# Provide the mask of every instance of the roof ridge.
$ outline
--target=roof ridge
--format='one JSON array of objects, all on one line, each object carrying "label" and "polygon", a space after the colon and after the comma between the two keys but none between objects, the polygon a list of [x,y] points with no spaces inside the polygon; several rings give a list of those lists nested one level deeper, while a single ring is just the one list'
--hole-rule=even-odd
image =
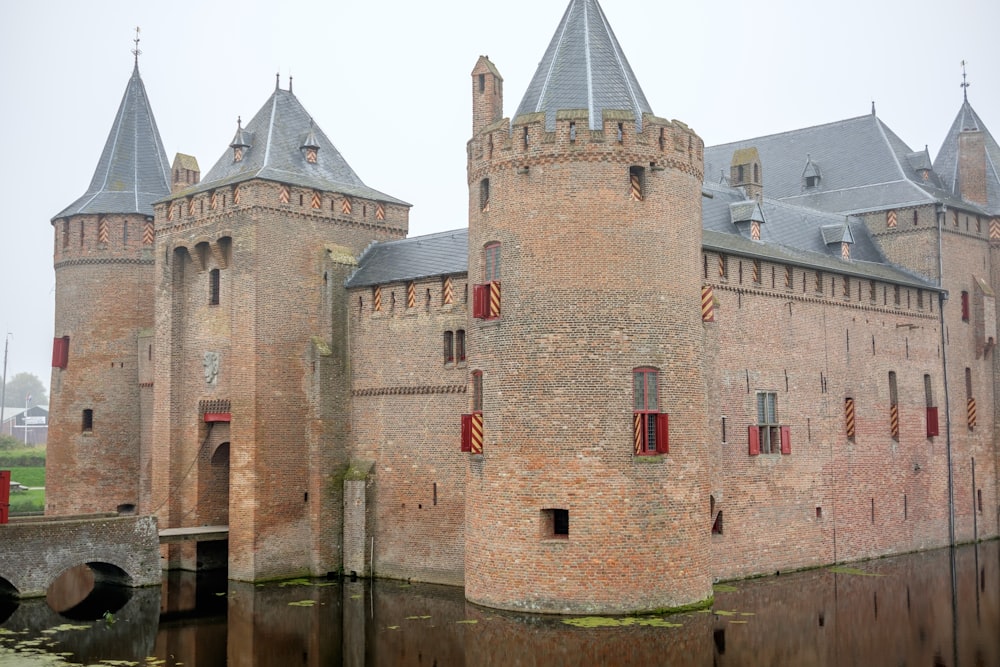
[{"label": "roof ridge", "polygon": [[794,129],[762,135],[744,139],[706,146],[706,150],[711,149],[720,149],[730,145],[744,144],[758,140],[769,139],[785,135],[844,124],[872,117],[871,113],[858,116]]}]

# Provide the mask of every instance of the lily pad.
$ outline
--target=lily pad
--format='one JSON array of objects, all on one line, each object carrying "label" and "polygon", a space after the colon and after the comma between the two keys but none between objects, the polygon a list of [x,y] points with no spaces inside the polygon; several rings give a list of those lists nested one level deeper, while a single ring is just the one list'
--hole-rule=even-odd
[{"label": "lily pad", "polygon": [[462,624],[477,624],[479,620],[471,619],[467,619],[463,620],[460,620],[455,623]]},{"label": "lily pad", "polygon": [[651,627],[682,627],[681,624],[673,623],[658,617],[632,617],[622,618],[600,617],[574,617],[576,618],[563,619],[562,622],[575,627],[587,628],[606,627],[619,627],[637,625]]},{"label": "lily pad", "polygon": [[417,615],[413,616],[409,616],[405,618],[408,620],[420,620],[429,619],[432,617],[429,615]]},{"label": "lily pad", "polygon": [[288,606],[311,607],[317,604],[317,600],[308,599],[303,600],[288,602]]}]

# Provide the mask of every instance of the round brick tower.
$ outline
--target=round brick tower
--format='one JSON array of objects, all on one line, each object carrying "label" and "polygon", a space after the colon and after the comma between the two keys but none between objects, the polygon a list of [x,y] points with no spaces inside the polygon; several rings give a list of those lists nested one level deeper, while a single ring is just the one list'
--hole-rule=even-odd
[{"label": "round brick tower", "polygon": [[55,327],[47,465],[46,512],[54,515],[104,511],[134,511],[140,504],[141,397],[138,348],[141,331],[153,327],[154,232],[152,202],[169,194],[169,165],[136,63],[90,186],[85,194],[54,217]]},{"label": "round brick tower", "polygon": [[466,418],[466,434],[472,442],[467,483],[465,579],[468,600],[493,607],[553,613],[615,613],[679,606],[710,598],[710,516],[700,293],[702,140],[685,125],[654,117],[596,0],[572,0],[512,123],[502,118],[502,78],[484,56],[472,71],[474,135],[469,144],[469,282],[473,285],[469,351],[471,416]]}]

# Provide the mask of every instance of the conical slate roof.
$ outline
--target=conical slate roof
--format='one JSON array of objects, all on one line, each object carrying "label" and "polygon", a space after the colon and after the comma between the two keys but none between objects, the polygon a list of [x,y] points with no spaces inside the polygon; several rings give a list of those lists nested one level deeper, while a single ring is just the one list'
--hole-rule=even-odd
[{"label": "conical slate roof", "polygon": [[643,113],[652,113],[651,109],[597,0],[571,0],[565,13],[515,115],[546,112],[546,128],[551,131],[555,128],[556,111],[575,109],[589,110],[590,129],[602,129],[603,110],[608,109],[632,111],[640,128]]},{"label": "conical slate roof", "polygon": [[[244,148],[241,161],[234,161],[233,148],[228,148],[199,184],[185,191],[189,193],[207,190],[253,179],[261,179],[399,204],[406,203],[366,186],[319,127],[313,123],[311,117],[291,91],[276,88],[273,94],[247,125],[242,127],[232,145],[239,143]],[[318,148],[315,162],[308,162],[303,148],[308,142]]]},{"label": "conical slate roof", "polygon": [[126,89],[102,154],[87,192],[54,217],[59,218],[80,214],[138,213],[153,216],[152,203],[170,193],[170,168],[141,77],[136,64]]},{"label": "conical slate roof", "polygon": [[959,135],[964,131],[982,131],[984,135],[986,152],[987,203],[985,208],[992,213],[1000,213],[1000,158],[1000,146],[973,109],[966,97],[934,161],[934,169],[940,177],[949,193],[957,198],[961,198],[961,185],[959,181]]}]

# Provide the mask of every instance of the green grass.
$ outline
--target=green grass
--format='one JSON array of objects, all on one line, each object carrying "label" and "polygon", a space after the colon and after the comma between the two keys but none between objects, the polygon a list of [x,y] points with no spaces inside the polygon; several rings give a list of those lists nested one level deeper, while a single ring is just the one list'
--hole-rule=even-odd
[{"label": "green grass", "polygon": [[10,497],[10,510],[11,515],[23,512],[44,511],[45,491],[41,490],[31,490],[24,492],[12,493]]},{"label": "green grass", "polygon": [[0,465],[0,469],[9,469],[11,472],[11,480],[29,487],[45,487],[45,467],[17,467],[3,468]]},{"label": "green grass", "polygon": [[0,469],[9,469],[15,467],[45,467],[46,449],[43,445],[42,447],[22,448],[6,450],[0,450]]}]

